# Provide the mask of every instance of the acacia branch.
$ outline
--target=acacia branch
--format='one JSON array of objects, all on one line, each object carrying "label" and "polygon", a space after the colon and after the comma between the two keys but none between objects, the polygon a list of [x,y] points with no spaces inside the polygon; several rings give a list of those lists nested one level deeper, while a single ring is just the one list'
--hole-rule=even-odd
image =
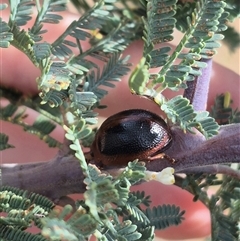
[{"label": "acacia branch", "polygon": [[[188,134],[183,137],[180,131],[176,129],[173,133],[174,143],[173,147],[166,151],[165,153],[176,159],[176,163],[169,165],[168,160],[157,160],[146,165],[149,170],[159,171],[168,166],[172,166],[176,172],[184,172],[189,169],[193,173],[203,172],[206,170],[207,166],[211,166],[217,164],[236,163],[240,163],[240,124],[232,124],[228,125],[222,126],[220,130],[218,135],[208,140],[201,142],[198,138],[194,138],[194,135]],[[205,167],[201,170],[201,167]]]},{"label": "acacia branch", "polygon": [[[160,171],[165,168],[171,166],[174,168],[176,173],[191,171],[191,173],[198,173],[201,169],[203,167],[202,171],[211,168],[217,164],[232,163],[240,163],[240,124],[233,124],[231,125],[222,126],[218,135],[206,141],[205,142],[201,135],[185,134],[178,128],[173,129],[174,144],[166,153],[176,159],[176,163],[172,165],[169,161],[160,159],[147,163],[147,170]],[[2,185],[7,185],[35,192],[46,196],[55,201],[61,197],[69,194],[78,193],[83,193],[85,190],[84,177],[80,167],[79,162],[74,156],[75,155],[66,154],[66,152],[59,152],[60,154],[56,156],[56,158],[48,162],[32,164],[18,165],[2,165]],[[119,172],[119,168],[115,170]],[[113,169],[110,173],[114,173]],[[232,174],[230,172],[226,174]]]},{"label": "acacia branch", "polygon": [[227,165],[213,164],[215,165],[211,165],[198,167],[188,168],[180,171],[186,174],[191,174],[199,172],[199,173],[210,174],[223,174],[230,175],[230,176],[235,178],[240,179],[240,171],[238,170],[236,170]]},{"label": "acacia branch", "polygon": [[51,160],[47,162],[42,162],[34,164],[15,164],[17,165],[9,164],[4,164],[1,166],[2,174],[2,186],[10,186],[37,193],[45,196],[55,201],[61,197],[65,196],[69,194],[78,193],[83,193],[85,189],[85,186],[83,182],[84,178],[82,171],[80,167],[79,162],[73,155],[69,155],[65,156],[56,156],[56,158]]},{"label": "acacia branch", "polygon": [[187,81],[187,87],[184,92],[183,96],[189,99],[191,104],[192,104],[195,111],[201,111],[206,110],[208,95],[212,69],[212,59],[203,59],[200,61],[207,63],[207,67],[202,69],[201,70],[202,74],[199,76],[194,79],[196,80],[191,81]]},{"label": "acacia branch", "polygon": [[[165,153],[176,160],[176,164],[172,164],[167,160],[161,159],[150,162],[146,165],[148,170],[156,171],[160,171],[165,168],[171,166],[174,168],[176,173],[197,173],[201,172],[212,173],[220,172],[237,177],[239,177],[239,173],[219,164],[232,163],[240,163],[240,124],[234,124],[221,127],[218,135],[208,140],[199,132],[195,135],[188,133],[184,133],[176,127],[172,127],[173,139],[173,145]],[[20,165],[2,165],[2,185],[7,185],[35,192],[46,196],[55,201],[60,198],[69,194],[77,193],[81,193],[85,192],[84,177],[77,159],[68,152],[68,143],[65,146],[54,159],[44,163],[40,163]],[[199,84],[195,84],[188,94],[193,96],[192,102],[195,108],[201,109],[206,106],[207,100],[207,96],[211,72],[211,60],[208,60],[208,67],[204,69],[202,76],[198,78]],[[114,173],[114,169],[110,172]]]}]

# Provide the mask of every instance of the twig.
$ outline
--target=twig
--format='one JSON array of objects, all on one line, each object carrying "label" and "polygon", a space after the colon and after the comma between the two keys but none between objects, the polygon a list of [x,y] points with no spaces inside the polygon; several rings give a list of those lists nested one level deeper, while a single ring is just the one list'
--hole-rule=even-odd
[{"label": "twig", "polygon": [[[177,173],[190,170],[193,173],[198,173],[202,170],[211,173],[211,171],[216,171],[212,166],[218,164],[231,163],[235,162],[240,164],[240,124],[234,124],[230,125],[222,126],[218,136],[203,142],[202,135],[184,134],[180,129],[174,129],[173,131],[175,139],[174,144],[169,150],[167,154],[176,158],[176,164],[171,164],[169,161],[160,159],[147,163],[147,169],[154,171],[160,171],[166,167],[173,166]],[[48,162],[33,164],[11,166],[3,165],[2,168],[2,184],[24,189],[44,195],[55,201],[61,197],[69,194],[78,193],[83,193],[85,190],[84,177],[78,162],[73,155],[58,155],[56,158]],[[235,174],[235,173],[228,171],[228,175]],[[115,171],[112,169],[111,173]]]}]

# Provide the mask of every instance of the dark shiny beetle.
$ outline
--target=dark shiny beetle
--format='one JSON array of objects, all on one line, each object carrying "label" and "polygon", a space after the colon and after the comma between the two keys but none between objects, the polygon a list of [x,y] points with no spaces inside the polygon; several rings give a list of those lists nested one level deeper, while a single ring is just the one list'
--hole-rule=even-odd
[{"label": "dark shiny beetle", "polygon": [[91,147],[91,153],[95,162],[100,166],[118,166],[127,165],[128,162],[137,159],[145,161],[150,161],[154,159],[154,157],[170,147],[172,140],[171,132],[169,128],[162,118],[155,114],[145,110],[139,109],[133,109],[120,112],[112,116],[105,120],[97,132],[93,143]]}]

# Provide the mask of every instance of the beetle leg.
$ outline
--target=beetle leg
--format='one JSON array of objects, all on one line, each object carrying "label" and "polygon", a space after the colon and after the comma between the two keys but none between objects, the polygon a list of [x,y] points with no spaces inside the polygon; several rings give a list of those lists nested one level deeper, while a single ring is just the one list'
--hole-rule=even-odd
[{"label": "beetle leg", "polygon": [[172,158],[166,154],[164,153],[160,153],[158,154],[148,158],[150,161],[156,160],[157,159],[161,159],[165,158],[166,159],[172,164],[176,163],[176,160],[173,158]]}]

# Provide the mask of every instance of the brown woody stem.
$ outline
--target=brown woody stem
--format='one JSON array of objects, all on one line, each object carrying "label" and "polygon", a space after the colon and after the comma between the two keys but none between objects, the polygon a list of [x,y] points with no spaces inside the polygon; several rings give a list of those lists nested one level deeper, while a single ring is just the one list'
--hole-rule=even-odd
[{"label": "brown woody stem", "polygon": [[[234,124],[230,125],[222,126],[218,135],[211,139],[204,141],[201,135],[185,134],[180,129],[174,129],[173,132],[175,140],[175,144],[168,150],[167,154],[175,158],[177,163],[172,164],[167,160],[160,159],[147,163],[147,169],[154,171],[160,171],[169,166],[174,167],[176,173],[185,172],[198,173],[200,172],[215,173],[218,164],[233,163],[240,163],[240,124]],[[59,199],[60,197],[75,193],[83,193],[85,190],[84,177],[78,162],[73,155],[66,154],[56,156],[56,158],[48,162],[32,164],[18,165],[2,165],[2,185],[7,185],[35,192],[46,196],[53,200]],[[239,177],[239,173],[233,172],[232,169],[224,169],[218,166],[218,173],[222,171],[227,174]]]}]

